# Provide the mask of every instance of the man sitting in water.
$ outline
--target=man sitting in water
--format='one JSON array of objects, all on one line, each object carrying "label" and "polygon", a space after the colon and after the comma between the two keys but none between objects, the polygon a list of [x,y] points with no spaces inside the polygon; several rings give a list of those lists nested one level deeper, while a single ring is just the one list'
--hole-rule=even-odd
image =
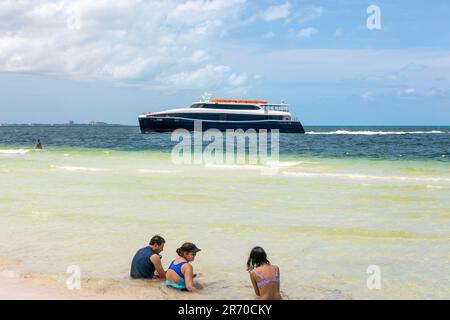
[{"label": "man sitting in water", "polygon": [[[154,235],[150,241],[148,246],[140,249],[137,251],[132,261],[131,267],[130,276],[135,279],[157,279],[164,280],[166,279],[165,272],[162,266],[161,261],[161,256],[159,255],[163,250],[165,241],[160,235]],[[157,275],[154,274],[156,270]]]},{"label": "man sitting in water", "polygon": [[37,149],[42,149],[42,145],[40,139],[38,139],[35,147]]}]

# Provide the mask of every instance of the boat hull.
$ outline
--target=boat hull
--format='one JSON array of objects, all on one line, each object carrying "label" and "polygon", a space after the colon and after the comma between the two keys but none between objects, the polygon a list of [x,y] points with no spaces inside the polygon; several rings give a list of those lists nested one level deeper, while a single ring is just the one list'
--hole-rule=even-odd
[{"label": "boat hull", "polygon": [[229,129],[234,130],[241,129],[245,131],[249,129],[253,129],[257,131],[264,129],[268,131],[273,130],[279,130],[280,133],[306,133],[300,121],[260,120],[262,121],[220,121],[191,119],[168,117],[139,117],[140,133],[161,132],[171,132],[177,129],[185,129],[189,131],[194,131],[194,126],[195,122],[201,122],[201,128],[203,132],[209,129],[217,129],[221,131],[225,131]]}]

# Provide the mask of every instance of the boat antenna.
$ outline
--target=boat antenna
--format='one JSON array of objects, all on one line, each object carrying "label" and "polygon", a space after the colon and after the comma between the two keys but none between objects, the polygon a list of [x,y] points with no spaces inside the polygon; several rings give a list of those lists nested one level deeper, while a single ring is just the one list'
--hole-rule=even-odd
[{"label": "boat antenna", "polygon": [[212,93],[204,92],[200,98],[199,102],[208,102],[212,99],[213,95]]}]

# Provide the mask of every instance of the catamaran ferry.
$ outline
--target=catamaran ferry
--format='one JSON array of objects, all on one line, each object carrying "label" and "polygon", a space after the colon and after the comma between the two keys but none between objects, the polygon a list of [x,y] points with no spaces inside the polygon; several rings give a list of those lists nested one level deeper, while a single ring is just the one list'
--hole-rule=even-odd
[{"label": "catamaran ferry", "polygon": [[190,107],[186,108],[172,109],[160,112],[142,113],[139,117],[139,122],[141,133],[154,132],[170,132],[180,128],[194,131],[194,125],[196,121],[201,121],[203,131],[210,129],[217,129],[221,131],[241,129],[245,130],[252,129],[258,130],[265,129],[269,131],[277,128],[281,133],[304,133],[305,131],[300,121],[292,117],[288,109],[289,105],[284,103],[278,104],[274,104],[259,100],[236,100],[215,99],[204,102],[194,102]]}]

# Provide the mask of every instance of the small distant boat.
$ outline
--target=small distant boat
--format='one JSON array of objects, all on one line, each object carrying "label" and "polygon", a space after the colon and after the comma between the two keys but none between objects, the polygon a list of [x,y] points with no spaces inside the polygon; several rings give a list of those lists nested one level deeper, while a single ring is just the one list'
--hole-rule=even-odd
[{"label": "small distant boat", "polygon": [[221,131],[241,129],[245,130],[252,129],[258,130],[265,129],[269,131],[277,128],[281,133],[304,133],[305,131],[301,123],[298,119],[293,119],[289,110],[289,105],[284,103],[279,104],[275,104],[260,100],[242,100],[214,99],[201,102],[194,102],[190,107],[186,108],[170,109],[165,111],[148,113],[142,113],[139,117],[139,122],[141,133],[156,132],[169,132],[182,128],[193,132],[195,121],[201,121],[203,131],[210,129],[217,129]]}]

